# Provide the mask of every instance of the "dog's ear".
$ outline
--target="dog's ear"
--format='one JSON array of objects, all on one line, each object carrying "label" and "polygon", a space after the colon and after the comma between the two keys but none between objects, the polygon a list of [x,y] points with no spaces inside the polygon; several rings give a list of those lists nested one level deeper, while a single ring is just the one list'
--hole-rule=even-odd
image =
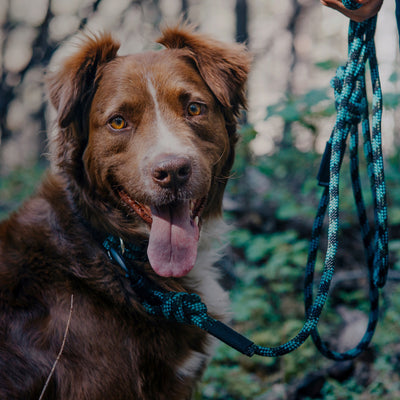
[{"label": "dog's ear", "polygon": [[226,44],[213,39],[205,35],[195,33],[192,28],[186,26],[182,28],[178,27],[168,28],[163,31],[163,35],[157,42],[171,49],[186,49],[188,54],[194,61],[201,75],[222,106],[231,110],[236,116],[240,108],[246,106],[245,93],[245,85],[250,67],[251,57],[242,44]]},{"label": "dog's ear", "polygon": [[47,79],[48,89],[50,99],[57,112],[57,119],[58,123],[61,128],[67,128],[75,119],[80,124],[84,113],[90,105],[95,90],[95,86],[100,67],[115,58],[120,45],[114,40],[110,34],[106,33],[98,36],[92,36],[86,35],[82,41],[77,52],[66,59],[61,69],[54,73],[50,73]]}]

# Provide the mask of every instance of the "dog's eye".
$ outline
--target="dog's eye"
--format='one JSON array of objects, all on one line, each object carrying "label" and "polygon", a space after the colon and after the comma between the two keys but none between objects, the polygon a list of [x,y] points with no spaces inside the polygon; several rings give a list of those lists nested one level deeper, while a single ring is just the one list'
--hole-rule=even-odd
[{"label": "dog's eye", "polygon": [[113,117],[109,122],[109,125],[112,129],[116,130],[120,130],[124,129],[127,125],[127,123],[124,118],[120,116],[115,116],[117,117]]},{"label": "dog's eye", "polygon": [[203,110],[203,108],[202,104],[195,102],[193,102],[188,105],[187,112],[189,116],[197,116],[201,114]]}]

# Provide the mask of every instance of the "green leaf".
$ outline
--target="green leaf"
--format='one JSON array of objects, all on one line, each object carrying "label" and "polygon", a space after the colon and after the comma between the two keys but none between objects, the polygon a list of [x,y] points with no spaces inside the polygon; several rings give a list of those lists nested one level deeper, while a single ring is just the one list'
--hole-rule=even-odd
[{"label": "green leaf", "polygon": [[339,67],[340,63],[337,61],[330,59],[328,60],[315,63],[315,66],[323,70],[331,70],[331,69],[335,70]]},{"label": "green leaf", "polygon": [[383,106],[388,109],[396,109],[397,107],[400,103],[400,93],[385,93],[383,97]]},{"label": "green leaf", "polygon": [[271,250],[271,245],[269,239],[265,236],[260,236],[255,237],[250,241],[245,253],[247,259],[251,262],[257,262],[262,260]]},{"label": "green leaf", "polygon": [[242,229],[237,229],[239,230],[234,230],[229,233],[229,238],[232,245],[236,247],[241,248],[248,246],[252,239],[252,235],[251,234],[248,230]]},{"label": "green leaf", "polygon": [[395,71],[390,75],[389,80],[389,82],[394,83],[398,82],[399,78],[399,73],[396,71]]}]

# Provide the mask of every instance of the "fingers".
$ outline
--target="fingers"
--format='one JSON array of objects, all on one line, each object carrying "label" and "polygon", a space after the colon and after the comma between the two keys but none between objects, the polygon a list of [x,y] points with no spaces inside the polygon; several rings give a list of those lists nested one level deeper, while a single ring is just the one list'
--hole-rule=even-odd
[{"label": "fingers", "polygon": [[336,10],[340,12],[351,19],[357,22],[361,22],[377,14],[382,6],[383,0],[355,0],[363,6],[356,10],[348,10],[343,4],[341,0],[320,0],[321,4],[328,7]]}]

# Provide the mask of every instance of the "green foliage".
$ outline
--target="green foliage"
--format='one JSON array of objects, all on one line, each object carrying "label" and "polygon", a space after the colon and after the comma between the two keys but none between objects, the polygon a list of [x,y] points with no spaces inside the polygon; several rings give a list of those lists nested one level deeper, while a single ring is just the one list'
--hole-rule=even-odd
[{"label": "green foliage", "polygon": [[271,185],[274,189],[265,193],[264,201],[270,203],[276,210],[276,215],[278,219],[287,220],[300,216],[305,217],[314,217],[318,203],[317,194],[320,191],[317,185],[316,172],[319,168],[320,156],[314,153],[303,153],[295,148],[281,149],[281,151],[269,157],[262,157],[257,160],[257,169],[271,180]]},{"label": "green foliage", "polygon": [[383,106],[387,109],[396,109],[400,103],[400,93],[385,93],[383,99]]},{"label": "green foliage", "polygon": [[19,169],[11,172],[8,176],[0,177],[0,220],[6,217],[9,213],[17,208],[26,198],[32,194],[37,187],[39,182],[43,175],[45,166],[38,164],[31,168]]},{"label": "green foliage", "polygon": [[295,96],[291,95],[282,99],[276,103],[268,106],[266,112],[265,120],[272,117],[279,117],[288,123],[296,122],[311,130],[314,134],[316,131],[316,127],[312,121],[317,117],[328,116],[332,115],[335,111],[334,105],[331,98],[329,96],[330,88],[326,87],[324,88],[313,89],[302,95]]},{"label": "green foliage", "polygon": [[221,399],[240,400],[246,398],[252,399],[261,392],[260,382],[256,375],[248,373],[243,373],[242,369],[239,365],[235,366],[230,365],[222,366],[216,370],[209,369],[206,373],[205,378],[206,382],[208,380],[209,384],[204,387],[202,391],[202,399]]},{"label": "green foliage", "polygon": [[254,280],[261,278],[271,281],[284,279],[288,277],[294,277],[298,275],[299,267],[305,265],[308,246],[308,242],[299,238],[295,230],[290,230],[274,233],[268,235],[262,234],[251,235],[250,231],[244,230],[237,230],[230,233],[231,244],[239,248],[243,248],[246,259],[249,263],[259,263],[265,261],[258,269],[255,277],[254,272],[249,275]]},{"label": "green foliage", "polygon": [[386,184],[388,189],[389,217],[391,225],[396,225],[400,224],[400,203],[398,200],[400,197],[400,171],[399,167],[400,163],[400,155],[398,152],[393,156],[386,160],[385,168],[385,172]]},{"label": "green foliage", "polygon": [[318,62],[315,65],[315,66],[323,70],[331,70],[333,71],[337,69],[340,65],[336,60],[329,59],[324,61]]},{"label": "green foliage", "polygon": [[[250,157],[251,165],[270,181],[271,190],[263,196],[264,208],[273,212],[268,213],[268,225],[260,217],[260,226],[239,226],[230,233],[229,240],[236,260],[234,270],[238,281],[231,291],[233,326],[256,343],[265,346],[277,346],[294,337],[304,324],[303,293],[303,279],[308,250],[310,230],[321,189],[317,189],[314,172],[318,167],[320,156],[316,154],[305,154],[292,149],[286,149],[268,158]],[[294,352],[278,359],[263,358],[256,356],[250,359],[221,344],[204,378],[198,399],[249,399],[286,398],[285,393],[307,375],[316,371],[327,371],[334,364],[319,354],[312,342],[308,341]],[[399,317],[400,309],[400,290],[389,283],[385,291],[390,294],[390,304],[384,303],[383,314],[373,341],[373,348],[376,358],[373,362],[356,361],[355,372],[341,383],[327,375],[321,394],[324,399],[341,399],[364,400],[387,398],[400,398],[400,351],[397,344],[400,333]],[[324,339],[330,341],[342,330],[343,322],[336,309],[338,305],[353,310],[360,310],[367,314],[369,310],[368,295],[364,280],[338,286],[330,296],[322,316],[319,328]],[[351,237],[361,241],[346,161],[343,167],[341,191],[341,220],[346,232],[354,232]],[[394,210],[389,213],[400,215],[399,205],[396,201],[400,177],[398,161],[395,157],[387,161],[387,182],[390,202]],[[345,267],[360,243],[344,240],[339,245]],[[396,270],[400,270],[400,238],[394,234],[391,241],[392,261]],[[369,181],[364,171],[362,177],[366,201],[370,208],[372,199],[368,189]],[[356,265],[351,264],[351,268],[366,270],[362,256]],[[360,371],[368,369],[368,380],[364,381]],[[316,265],[322,266],[323,251]],[[298,229],[304,223],[307,229]]]},{"label": "green foliage", "polygon": [[[238,225],[230,234],[229,240],[234,258],[234,273],[237,279],[231,293],[234,328],[258,344],[266,346],[277,346],[292,338],[302,328],[304,320],[303,297],[303,279],[312,224],[322,190],[316,181],[321,155],[314,153],[303,153],[293,147],[282,147],[271,156],[259,157],[253,156],[246,145],[257,135],[251,127],[246,127],[234,167],[234,176],[245,177],[245,185],[238,179],[228,185],[228,193],[235,199],[244,198],[245,209],[254,214],[247,201],[256,199],[263,204],[263,211],[249,222],[241,214],[229,213],[229,219]],[[310,373],[329,370],[334,364],[320,355],[310,339],[304,345],[289,355],[276,359],[254,357],[249,359],[221,344],[204,378],[198,399],[285,399],[289,390]],[[372,346],[373,360],[362,358],[355,361],[354,372],[341,382],[327,375],[321,394],[323,399],[341,399],[364,400],[400,398],[400,349],[398,345],[400,302],[400,289],[390,281],[382,292],[386,294],[381,310],[382,314]],[[337,269],[345,274],[348,269],[366,271],[349,171],[348,152],[342,166],[340,193],[340,217],[343,238],[339,245],[339,259]],[[322,316],[319,328],[324,340],[335,341],[345,324],[337,310],[338,305],[350,310],[359,310],[367,314],[369,310],[368,293],[365,279],[338,284],[330,295]],[[267,111],[267,118],[278,117],[289,123],[299,122],[315,133],[313,120],[334,113],[333,104],[327,104],[327,90],[319,90],[294,98],[288,98],[270,106]],[[385,167],[389,206],[389,221],[391,225],[391,264],[395,271],[400,271],[400,157],[398,152],[386,161]],[[369,211],[370,222],[373,222],[372,201],[368,177],[360,146],[360,170],[365,202]],[[246,174],[251,169],[257,171],[267,183],[268,190],[261,194],[257,182],[251,183]],[[400,103],[400,95],[385,94],[385,108],[396,108]],[[316,265],[321,268],[324,256],[322,250]],[[328,64],[319,67],[331,68]]]}]

